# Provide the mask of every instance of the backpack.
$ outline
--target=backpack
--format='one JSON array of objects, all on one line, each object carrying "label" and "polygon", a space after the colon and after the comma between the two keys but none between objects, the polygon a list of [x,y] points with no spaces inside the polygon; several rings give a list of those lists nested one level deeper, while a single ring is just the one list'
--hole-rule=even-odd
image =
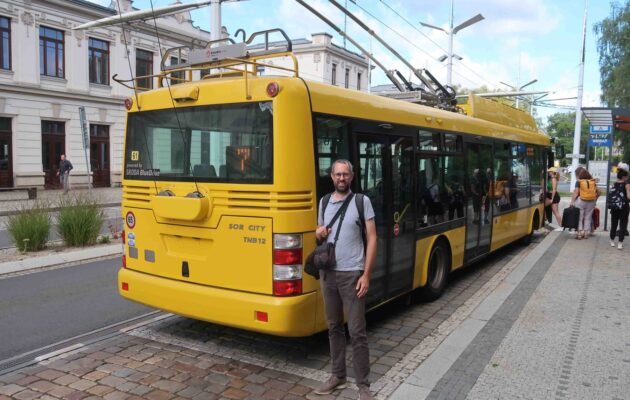
[{"label": "backpack", "polygon": [[[439,197],[438,199],[434,198],[435,194],[431,192],[433,187],[437,187],[437,183],[434,183],[425,188],[422,194],[422,200],[423,198],[425,204],[428,206],[433,203],[439,202]],[[438,198],[439,196],[439,190],[437,196]]]},{"label": "backpack", "polygon": [[597,196],[597,190],[596,183],[594,179],[579,179],[579,196],[582,200],[587,201],[591,201],[596,200]]},{"label": "backpack", "polygon": [[[355,202],[359,215],[360,222],[361,226],[362,237],[364,252],[367,250],[367,243],[366,228],[364,210],[364,194],[356,193],[354,197],[355,197]],[[332,193],[328,193],[322,197],[322,215],[325,215],[325,210],[330,200]]]},{"label": "backpack", "polygon": [[608,209],[615,210],[620,210],[625,206],[626,200],[625,185],[623,184],[619,185],[616,183],[611,186],[611,187],[607,195],[607,205]]}]

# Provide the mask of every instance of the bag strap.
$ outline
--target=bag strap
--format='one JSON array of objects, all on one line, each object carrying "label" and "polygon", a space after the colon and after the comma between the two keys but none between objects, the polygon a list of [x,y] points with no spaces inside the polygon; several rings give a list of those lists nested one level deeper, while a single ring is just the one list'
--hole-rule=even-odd
[{"label": "bag strap", "polygon": [[336,213],[330,223],[326,225],[326,229],[331,229],[334,224],[339,217],[341,217],[336,233],[334,240],[335,246],[341,230],[341,226],[348,206],[350,202],[354,196],[354,193],[351,193],[345,200],[341,207]]},{"label": "bag strap", "polygon": [[[345,214],[350,202],[354,196],[354,193],[351,193],[348,197],[344,202],[344,203],[340,209],[341,213],[339,222],[335,236],[333,244],[336,246],[341,230],[341,228],[345,215]],[[331,223],[331,228],[332,226],[332,221]]]},{"label": "bag strap", "polygon": [[361,226],[361,233],[364,250],[365,253],[367,246],[366,227],[364,211],[364,194],[357,193],[355,197],[355,201],[358,213]]}]

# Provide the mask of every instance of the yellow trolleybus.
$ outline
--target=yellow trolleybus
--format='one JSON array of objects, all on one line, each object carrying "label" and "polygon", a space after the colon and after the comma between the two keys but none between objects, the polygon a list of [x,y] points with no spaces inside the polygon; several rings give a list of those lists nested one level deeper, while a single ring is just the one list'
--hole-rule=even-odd
[{"label": "yellow trolleybus", "polygon": [[[550,142],[527,113],[472,95],[457,113],[305,80],[299,76],[296,58],[289,52],[250,54],[241,46],[237,56],[231,56],[236,45],[229,45],[222,49],[186,50],[189,62],[169,67],[172,53],[165,53],[159,76],[136,78],[135,83],[156,79],[159,87],[129,98],[124,156],[122,213],[125,220],[123,268],[119,271],[119,292],[127,299],[195,319],[282,336],[307,336],[327,328],[319,282],[302,272],[305,257],[314,247],[318,200],[333,189],[329,166],[338,158],[347,158],[356,166],[352,191],[366,193],[374,206],[379,248],[367,300],[370,309],[415,290],[428,300],[441,296],[450,273],[517,239],[527,240],[543,221],[543,207],[538,198],[543,189]],[[287,76],[260,76],[260,66],[271,69],[270,58],[286,57],[294,63]],[[209,68],[214,68],[201,79],[192,79]]]}]

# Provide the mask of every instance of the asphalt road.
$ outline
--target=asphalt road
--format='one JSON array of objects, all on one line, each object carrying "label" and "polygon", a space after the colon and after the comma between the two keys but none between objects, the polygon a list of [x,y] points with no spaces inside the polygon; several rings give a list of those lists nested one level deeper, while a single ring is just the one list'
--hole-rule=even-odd
[{"label": "asphalt road", "polygon": [[0,279],[0,361],[5,359],[119,322],[147,313],[154,310],[122,299],[117,292],[117,272],[120,267],[120,258],[116,258],[87,263],[74,266]]}]

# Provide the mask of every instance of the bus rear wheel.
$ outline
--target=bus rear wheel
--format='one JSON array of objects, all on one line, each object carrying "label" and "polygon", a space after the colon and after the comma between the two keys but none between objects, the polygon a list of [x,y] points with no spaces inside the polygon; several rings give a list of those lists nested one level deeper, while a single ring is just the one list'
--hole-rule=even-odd
[{"label": "bus rear wheel", "polygon": [[427,282],[425,286],[420,289],[420,296],[423,301],[433,301],[439,298],[444,293],[450,270],[450,250],[446,240],[438,240],[433,246],[430,254],[427,273]]},{"label": "bus rear wheel", "polygon": [[540,226],[540,221],[538,212],[536,211],[532,219],[532,223],[531,228],[529,233],[520,240],[521,244],[526,246],[532,243],[533,235],[535,230],[537,230]]}]

